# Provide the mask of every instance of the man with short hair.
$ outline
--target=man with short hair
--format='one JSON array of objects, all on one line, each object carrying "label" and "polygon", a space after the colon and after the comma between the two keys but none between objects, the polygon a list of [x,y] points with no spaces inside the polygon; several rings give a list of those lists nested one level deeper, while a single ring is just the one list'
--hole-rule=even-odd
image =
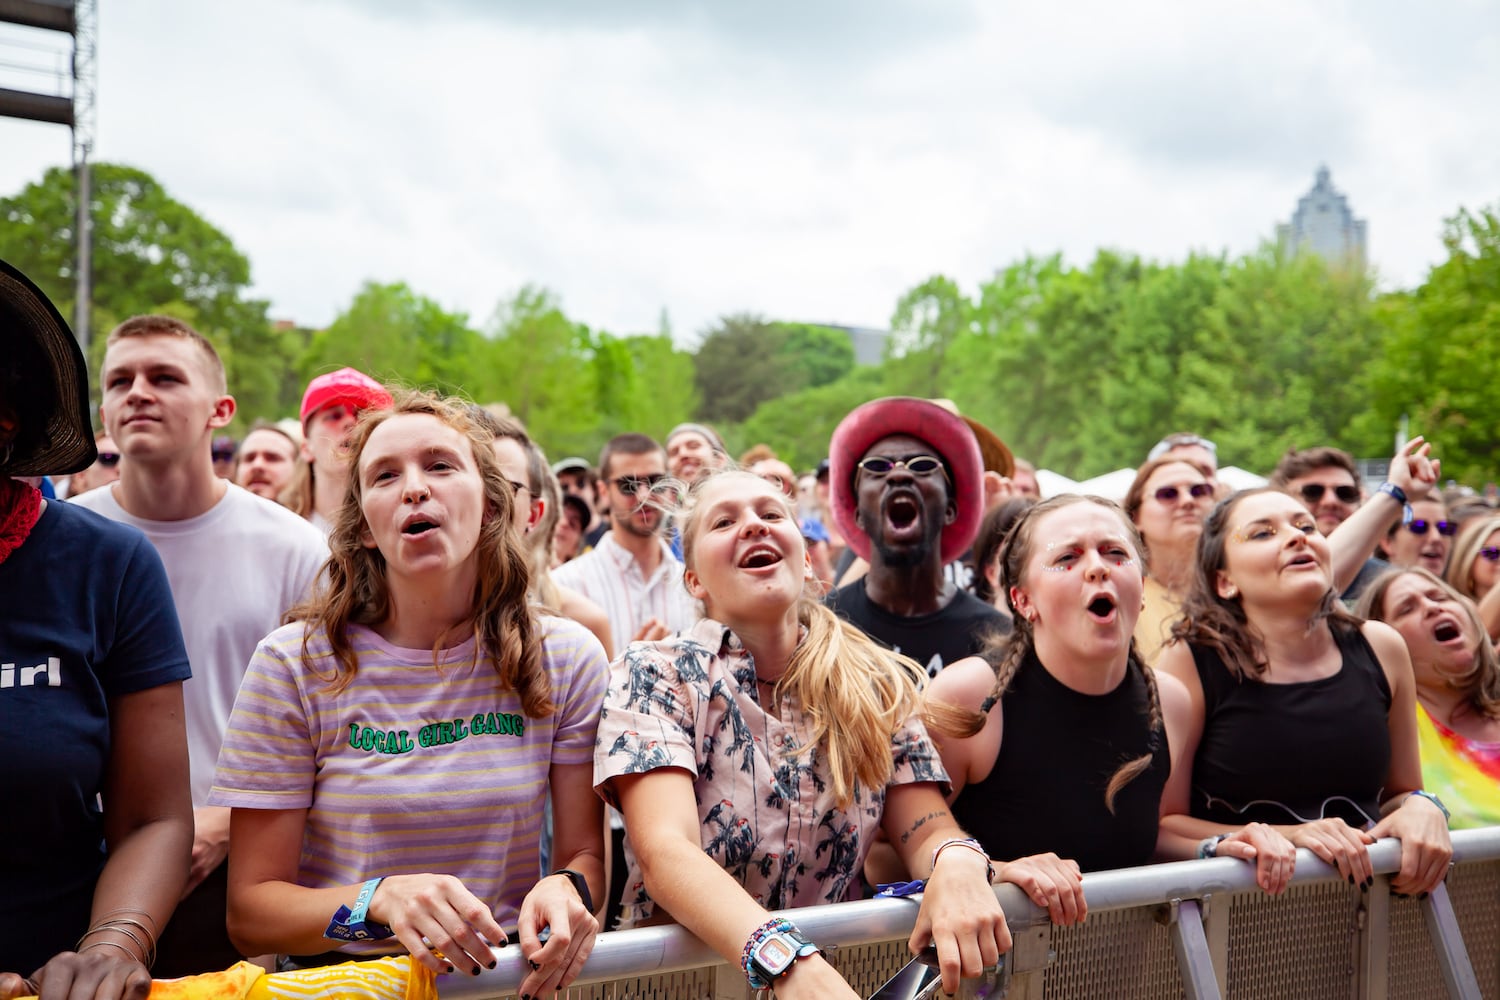
[{"label": "man with short hair", "polygon": [[238,485],[263,498],[275,501],[288,486],[294,474],[300,445],[292,436],[275,424],[262,420],[257,420],[239,447],[233,479]]},{"label": "man with short hair", "polygon": [[721,439],[716,431],[704,424],[688,422],[677,425],[669,432],[665,444],[669,474],[690,487],[712,472],[724,467],[728,461],[728,456]]},{"label": "man with short hair", "polygon": [[349,465],[348,456],[349,437],[359,413],[366,409],[389,409],[393,404],[392,395],[380,383],[350,366],[312,379],[305,392],[300,410],[303,438],[300,469],[288,494],[288,506],[327,534],[348,490]]},{"label": "man with short hair", "polygon": [[587,510],[587,517],[583,525],[581,538],[576,555],[590,550],[608,529],[608,525],[597,511],[600,501],[600,491],[598,478],[589,462],[581,457],[571,456],[554,463],[551,468],[558,481],[563,496],[572,496],[582,500]]},{"label": "man with short hair", "polygon": [[830,484],[834,519],[850,547],[870,564],[866,575],[828,595],[827,605],[872,637],[919,662],[933,676],[947,664],[980,651],[991,636],[1009,630],[1003,615],[947,579],[943,567],[967,551],[975,537],[983,510],[982,467],[977,440],[965,421],[930,401],[908,397],[891,397],[868,402],[848,414],[835,431],[830,446]]},{"label": "man with short hair", "polygon": [[671,552],[662,535],[666,515],[653,495],[667,476],[665,452],[661,445],[644,434],[626,433],[609,440],[601,454],[599,468],[602,491],[610,509],[610,529],[589,552],[559,567],[553,574],[555,582],[574,589],[604,608],[615,641],[621,646],[632,640],[655,640],[690,627],[699,617],[696,605],[682,585],[683,564]]},{"label": "man with short hair", "polygon": [[195,827],[189,890],[162,939],[156,974],[174,976],[221,969],[238,959],[225,930],[229,810],[205,806],[228,719],[244,672],[261,638],[278,627],[287,609],[307,598],[328,550],[320,533],[289,511],[264,501],[215,474],[211,450],[214,433],[232,420],[236,401],[227,393],[222,363],[211,344],[187,324],[166,316],[140,316],[126,321],[109,334],[101,377],[103,422],[125,457],[118,483],[80,496],[74,503],[142,530],[158,550],[166,570],[193,672],[183,689]]},{"label": "man with short hair", "polygon": [[[1301,450],[1291,448],[1284,454],[1270,477],[1269,484],[1290,494],[1313,514],[1319,531],[1327,537],[1360,507],[1363,497],[1354,458],[1346,452],[1332,447],[1315,447]],[[1388,568],[1390,564],[1372,555],[1364,564],[1353,581],[1340,597],[1351,605],[1378,574]]]}]

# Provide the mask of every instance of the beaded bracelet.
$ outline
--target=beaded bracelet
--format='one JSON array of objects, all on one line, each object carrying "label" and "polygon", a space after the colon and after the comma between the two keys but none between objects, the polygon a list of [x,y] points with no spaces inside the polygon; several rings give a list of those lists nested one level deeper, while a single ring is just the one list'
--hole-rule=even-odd
[{"label": "beaded bracelet", "polygon": [[758,945],[771,933],[794,931],[795,927],[790,920],[784,917],[779,917],[769,920],[752,932],[744,947],[741,961],[742,969],[753,989],[766,989],[770,985],[760,980],[751,967],[751,956]]}]

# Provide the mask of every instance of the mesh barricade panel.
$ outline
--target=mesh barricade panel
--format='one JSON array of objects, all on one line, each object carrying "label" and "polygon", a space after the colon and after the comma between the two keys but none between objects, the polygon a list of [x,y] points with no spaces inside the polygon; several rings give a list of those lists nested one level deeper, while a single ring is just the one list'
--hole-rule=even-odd
[{"label": "mesh barricade panel", "polygon": [[1043,976],[1043,995],[1050,1000],[1151,1000],[1182,997],[1183,989],[1167,927],[1156,919],[1154,910],[1139,909],[1090,914],[1082,926],[1052,928],[1052,947],[1056,957]]},{"label": "mesh barricade panel", "polygon": [[824,953],[826,958],[859,995],[868,996],[891,978],[913,958],[904,938],[895,940],[831,949]]},{"label": "mesh barricade panel", "polygon": [[1394,998],[1446,998],[1447,993],[1420,903],[1414,899],[1401,899],[1392,895],[1390,902],[1388,969],[1390,996]]},{"label": "mesh barricade panel", "polygon": [[1353,996],[1357,950],[1357,915],[1362,893],[1342,882],[1293,887],[1283,897],[1273,898],[1259,892],[1237,894],[1231,899],[1227,996],[1242,1000],[1334,1000]]},{"label": "mesh barricade panel", "polygon": [[1500,1000],[1500,862],[1490,861],[1455,866],[1447,880],[1450,895],[1464,938],[1467,951],[1485,1000]]}]

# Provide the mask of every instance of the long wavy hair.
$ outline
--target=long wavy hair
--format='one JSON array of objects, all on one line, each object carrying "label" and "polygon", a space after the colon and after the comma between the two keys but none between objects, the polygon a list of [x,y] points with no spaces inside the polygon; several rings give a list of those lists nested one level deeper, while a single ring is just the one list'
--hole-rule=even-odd
[{"label": "long wavy hair", "polygon": [[1446,596],[1460,606],[1474,634],[1480,638],[1472,666],[1461,674],[1447,676],[1444,681],[1450,688],[1463,694],[1473,709],[1482,717],[1500,720],[1500,659],[1472,601],[1451,584],[1422,567],[1390,569],[1375,578],[1362,593],[1355,612],[1361,617],[1389,623],[1390,619],[1385,599],[1391,586],[1403,576],[1414,575],[1443,591]]},{"label": "long wavy hair", "polygon": [[[801,755],[819,746],[829,760],[833,796],[842,809],[854,802],[857,787],[884,788],[894,772],[892,738],[918,710],[920,689],[925,673],[913,660],[882,647],[852,625],[838,618],[817,599],[808,580],[796,603],[798,622],[806,630],[775,690],[775,697],[791,696],[810,720],[811,740],[790,755]],[[743,481],[772,492],[794,526],[797,518],[790,500],[757,476],[734,468],[711,473],[688,491],[679,506],[685,566],[696,567],[696,543],[701,527],[698,503],[704,491],[714,485]]]},{"label": "long wavy hair", "polygon": [[[1280,488],[1268,486],[1238,491],[1220,502],[1210,511],[1199,540],[1191,584],[1183,602],[1182,617],[1172,625],[1171,639],[1206,648],[1217,654],[1231,675],[1239,679],[1262,677],[1269,667],[1260,630],[1248,619],[1239,595],[1228,599],[1218,594],[1217,574],[1225,568],[1225,550],[1230,531],[1230,519],[1240,503],[1251,497],[1268,494],[1287,496]],[[1331,582],[1309,621],[1309,629],[1326,620],[1332,628],[1345,633],[1358,629],[1359,620],[1345,609]]]},{"label": "long wavy hair", "polygon": [[1445,581],[1460,593],[1472,600],[1479,600],[1473,573],[1473,568],[1486,539],[1500,528],[1500,513],[1473,518],[1464,526],[1455,540],[1444,574]]},{"label": "long wavy hair", "polygon": [[[1036,531],[1038,522],[1052,512],[1081,503],[1092,503],[1117,515],[1144,567],[1145,548],[1137,529],[1121,507],[1107,499],[1093,495],[1063,494],[1040,502],[1023,511],[1012,526],[1001,551],[1001,589],[1012,612],[1013,630],[1009,637],[999,637],[981,653],[996,673],[995,687],[977,711],[927,699],[923,715],[935,733],[966,739],[980,733],[990,710],[1004,697],[1022,663],[1035,652],[1035,627],[1015,606],[1010,588],[1026,584],[1025,570],[1036,550]],[[1165,739],[1159,694],[1152,670],[1140,659],[1133,637],[1129,643],[1127,670],[1139,672],[1148,692],[1148,707],[1145,722],[1151,746],[1145,755],[1123,762],[1107,782],[1104,805],[1114,814],[1116,797],[1123,788],[1149,768],[1161,740]]]},{"label": "long wavy hair", "polygon": [[309,641],[320,628],[326,635],[336,661],[336,672],[327,678],[333,692],[346,688],[358,670],[358,657],[349,638],[349,624],[374,625],[386,619],[392,608],[384,554],[362,543],[369,529],[362,510],[363,488],[358,472],[362,455],[373,430],[389,420],[411,415],[431,415],[468,438],[483,485],[487,508],[476,544],[477,570],[468,620],[437,637],[433,651],[435,666],[442,648],[475,636],[474,667],[482,657],[491,662],[504,689],[517,692],[527,717],[542,717],[554,712],[549,682],[542,665],[540,632],[537,618],[527,598],[529,579],[527,560],[511,526],[513,492],[498,468],[490,434],[468,415],[465,402],[421,392],[400,394],[391,410],[365,410],[351,433],[349,490],[335,516],[329,539],[330,553],[318,591],[312,599],[288,613],[287,619],[305,621],[303,660],[311,664]]}]

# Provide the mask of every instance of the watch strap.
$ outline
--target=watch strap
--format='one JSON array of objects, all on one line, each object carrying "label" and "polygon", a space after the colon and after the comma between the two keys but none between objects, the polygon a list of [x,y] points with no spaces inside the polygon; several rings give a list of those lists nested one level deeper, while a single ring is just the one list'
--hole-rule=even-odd
[{"label": "watch strap", "polygon": [[586,878],[580,873],[574,870],[563,868],[549,873],[553,875],[560,875],[565,877],[570,881],[585,907],[591,914],[594,910],[594,905]]}]

